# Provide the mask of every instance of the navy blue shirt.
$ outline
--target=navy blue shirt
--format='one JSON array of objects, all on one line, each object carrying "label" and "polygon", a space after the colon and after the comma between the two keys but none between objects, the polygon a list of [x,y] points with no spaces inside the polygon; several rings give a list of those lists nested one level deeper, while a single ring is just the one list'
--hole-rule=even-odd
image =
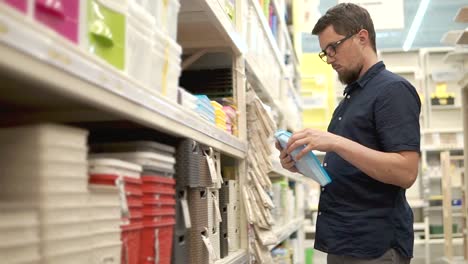
[{"label": "navy blue shirt", "polygon": [[[320,198],[315,245],[315,249],[332,254],[350,256],[361,258],[377,258],[392,247],[405,257],[412,257],[414,237],[413,228],[413,213],[407,202],[404,188],[384,183],[373,179],[333,152],[328,152],[324,158],[323,165],[333,182],[322,188]],[[420,152],[420,134],[419,117],[421,106],[419,97],[414,87],[405,79],[385,69],[383,62],[379,62],[374,65],[358,80],[345,88],[345,96],[335,110],[328,128],[329,132],[342,136],[374,150],[386,152],[414,151]]]}]

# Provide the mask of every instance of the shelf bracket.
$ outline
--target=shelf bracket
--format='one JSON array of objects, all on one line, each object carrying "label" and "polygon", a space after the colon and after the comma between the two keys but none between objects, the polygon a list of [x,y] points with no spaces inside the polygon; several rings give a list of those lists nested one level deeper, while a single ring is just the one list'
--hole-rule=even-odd
[{"label": "shelf bracket", "polygon": [[204,49],[200,50],[191,55],[182,62],[182,70],[186,70],[189,67],[208,52],[208,50],[207,49]]}]

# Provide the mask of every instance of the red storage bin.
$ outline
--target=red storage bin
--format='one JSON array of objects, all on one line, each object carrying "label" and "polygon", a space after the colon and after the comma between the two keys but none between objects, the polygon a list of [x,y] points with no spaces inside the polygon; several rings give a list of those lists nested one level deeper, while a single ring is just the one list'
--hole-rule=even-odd
[{"label": "red storage bin", "polygon": [[163,264],[171,264],[172,245],[174,228],[175,220],[173,221],[169,221],[165,223],[155,223],[144,225],[141,238],[141,242],[140,257],[141,263],[146,264],[152,264],[156,263]]},{"label": "red storage bin", "polygon": [[176,213],[174,208],[164,209],[144,208],[143,211],[143,223],[146,225],[156,224],[167,223],[175,222],[175,217]]},{"label": "red storage bin", "polygon": [[142,188],[143,194],[158,194],[175,195],[176,192],[174,187],[168,187],[165,185],[151,185],[143,184]]},{"label": "red storage bin", "polygon": [[122,226],[121,225],[122,235],[121,234],[122,247],[121,262],[127,264],[138,264],[140,256],[141,248],[141,242],[142,242],[141,238],[143,226],[140,222],[139,224],[133,224]]},{"label": "red storage bin", "polygon": [[80,0],[56,0],[52,1],[46,0],[34,0],[34,18],[38,21],[44,24],[58,33],[78,45],[79,25],[79,10]]},{"label": "red storage bin", "polygon": [[167,206],[171,206],[175,207],[176,203],[176,202],[175,198],[170,199],[168,198],[164,199],[164,200],[152,198],[145,198],[145,196],[142,200],[143,205],[146,207],[156,207]]},{"label": "red storage bin", "polygon": [[126,198],[127,198],[127,202],[128,206],[130,209],[131,210],[132,208],[141,209],[143,206],[142,196],[136,195],[127,195]]},{"label": "red storage bin", "polygon": [[[123,180],[125,184],[125,187],[126,195],[136,195],[140,196],[143,194],[141,190],[141,183],[142,183],[141,179],[134,178],[130,177],[123,177]],[[89,179],[89,183],[94,184],[108,185],[112,185],[112,186],[116,185],[116,181],[119,177],[118,175],[104,174],[91,174]]]},{"label": "red storage bin", "polygon": [[163,184],[175,186],[176,182],[175,179],[161,176],[155,175],[142,175],[141,178],[144,184],[145,183],[163,183]]},{"label": "red storage bin", "polygon": [[146,205],[152,204],[156,203],[169,204],[175,203],[175,196],[170,194],[157,194],[145,193],[147,194],[143,194],[142,199],[143,204]]}]

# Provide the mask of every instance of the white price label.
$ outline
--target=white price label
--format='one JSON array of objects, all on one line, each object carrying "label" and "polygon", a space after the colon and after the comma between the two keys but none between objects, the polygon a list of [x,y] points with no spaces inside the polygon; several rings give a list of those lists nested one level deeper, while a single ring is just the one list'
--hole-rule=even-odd
[{"label": "white price label", "polygon": [[217,170],[214,161],[213,156],[213,152],[212,148],[210,148],[208,153],[205,152],[205,155],[209,168],[211,180],[213,184],[217,182],[218,180]]},{"label": "white price label", "polygon": [[[210,256],[210,263],[214,263],[214,261],[218,260],[218,258],[214,251],[213,244],[212,246],[211,242],[207,236],[201,235],[201,237],[207,249]],[[207,233],[209,232],[207,231],[206,231]]]},{"label": "white price label", "polygon": [[222,219],[220,211],[219,203],[217,198],[215,194],[213,193],[212,192],[212,197],[214,204],[215,207],[216,219],[218,223],[223,221],[222,220]]},{"label": "white price label", "polygon": [[185,225],[185,226],[187,229],[191,228],[191,220],[188,206],[188,202],[185,196],[180,200],[181,204],[183,213],[183,217]]},{"label": "white price label", "polygon": [[116,186],[118,187],[120,200],[121,210],[121,216],[124,218],[129,218],[130,216],[127,199],[125,191],[125,184],[123,180],[119,177],[120,178],[116,179]]}]

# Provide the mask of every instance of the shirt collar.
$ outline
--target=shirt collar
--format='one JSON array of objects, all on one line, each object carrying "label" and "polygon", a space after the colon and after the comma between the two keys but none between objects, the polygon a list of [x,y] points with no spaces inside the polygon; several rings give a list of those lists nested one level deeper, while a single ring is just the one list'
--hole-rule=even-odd
[{"label": "shirt collar", "polygon": [[346,86],[343,93],[345,95],[350,93],[355,87],[359,87],[364,88],[367,83],[374,77],[383,70],[385,69],[385,64],[381,61],[379,61],[368,69],[366,73],[360,78],[356,81]]}]

